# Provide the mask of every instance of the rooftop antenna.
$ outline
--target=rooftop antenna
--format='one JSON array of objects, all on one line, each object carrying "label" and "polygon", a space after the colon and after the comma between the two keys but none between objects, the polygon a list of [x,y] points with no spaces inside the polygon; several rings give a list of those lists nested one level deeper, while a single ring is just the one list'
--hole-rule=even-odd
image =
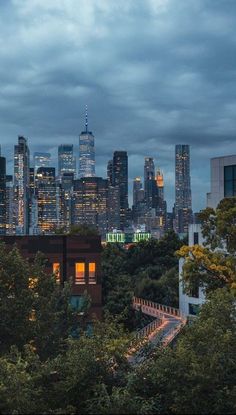
[{"label": "rooftop antenna", "polygon": [[86,104],[86,108],[85,121],[85,130],[87,134],[88,131],[88,108]]}]

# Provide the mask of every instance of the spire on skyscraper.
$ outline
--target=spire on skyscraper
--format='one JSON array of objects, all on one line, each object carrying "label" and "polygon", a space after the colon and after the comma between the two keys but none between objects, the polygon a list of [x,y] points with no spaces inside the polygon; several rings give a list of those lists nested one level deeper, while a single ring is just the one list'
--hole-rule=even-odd
[{"label": "spire on skyscraper", "polygon": [[85,130],[87,134],[88,131],[88,108],[86,104],[86,108],[85,121]]}]

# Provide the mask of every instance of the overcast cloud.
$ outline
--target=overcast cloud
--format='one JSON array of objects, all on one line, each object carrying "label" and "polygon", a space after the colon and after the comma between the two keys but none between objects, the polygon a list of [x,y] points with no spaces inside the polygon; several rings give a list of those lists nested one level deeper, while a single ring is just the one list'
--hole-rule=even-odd
[{"label": "overcast cloud", "polygon": [[83,128],[85,104],[89,106],[89,126],[95,135],[96,145],[96,170],[98,175],[106,177],[106,165],[114,150],[127,150],[129,158],[130,191],[132,179],[138,175],[143,175],[144,156],[155,157],[155,164],[164,170],[167,202],[170,211],[174,200],[174,145],[180,143],[191,145],[191,166],[194,210],[205,207],[205,194],[209,189],[209,158],[236,153],[235,139],[236,135],[236,0],[0,0],[0,134],[3,154],[7,156],[11,170],[14,145],[19,134],[28,138],[31,154],[35,151],[51,151],[55,158],[58,144],[67,142],[75,145],[78,153],[78,135]]}]

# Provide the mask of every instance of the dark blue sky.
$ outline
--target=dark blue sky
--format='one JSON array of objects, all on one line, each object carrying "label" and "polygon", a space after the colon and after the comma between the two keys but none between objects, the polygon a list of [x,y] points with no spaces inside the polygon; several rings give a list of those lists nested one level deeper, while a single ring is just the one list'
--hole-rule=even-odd
[{"label": "dark blue sky", "polygon": [[14,145],[20,133],[28,138],[31,151],[51,151],[55,157],[57,145],[61,143],[74,143],[78,152],[78,135],[83,127],[84,107],[89,104],[89,125],[95,135],[97,175],[105,176],[107,163],[115,149],[127,150],[129,155],[129,171],[130,181],[137,175],[143,175],[144,156],[155,157],[155,164],[164,170],[167,202],[170,210],[174,199],[174,145],[178,143],[191,144],[193,204],[195,210],[205,206],[205,193],[209,190],[209,158],[217,156],[236,153],[236,33],[235,29],[236,13],[236,0],[59,0],[0,0],[0,125],[2,153],[6,155],[11,166]]}]

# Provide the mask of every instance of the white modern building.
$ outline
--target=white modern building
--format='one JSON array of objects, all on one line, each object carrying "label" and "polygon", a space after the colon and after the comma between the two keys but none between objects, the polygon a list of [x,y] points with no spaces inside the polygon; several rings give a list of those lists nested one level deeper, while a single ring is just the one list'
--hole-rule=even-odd
[{"label": "white modern building", "polygon": [[[196,315],[201,304],[204,303],[205,299],[204,293],[202,288],[197,289],[195,292],[193,291],[191,296],[186,294],[184,290],[184,284],[182,280],[182,272],[184,261],[182,257],[179,262],[179,307],[180,311],[186,315]],[[191,246],[197,244],[202,245],[204,241],[203,236],[202,238],[201,228],[200,224],[193,224],[189,226],[188,241],[188,245]]]},{"label": "white modern building", "polygon": [[[231,197],[236,196],[236,155],[232,155],[230,156],[225,156],[211,159],[211,192],[207,194],[207,207],[211,207],[215,209],[220,201],[226,197]],[[184,285],[182,279],[182,271],[184,260],[180,258],[179,265],[179,310],[186,315],[196,315],[200,306],[204,303],[205,297],[203,289],[199,288],[196,292],[192,292],[192,296],[188,295],[184,292]],[[200,224],[189,225],[189,237],[188,244],[191,246],[196,244],[203,245],[204,240],[201,232],[201,228]]]},{"label": "white modern building", "polygon": [[236,155],[232,155],[228,156],[224,156],[211,159],[211,192],[207,194],[207,206],[215,209],[220,201],[225,197],[229,197],[236,196]]}]

